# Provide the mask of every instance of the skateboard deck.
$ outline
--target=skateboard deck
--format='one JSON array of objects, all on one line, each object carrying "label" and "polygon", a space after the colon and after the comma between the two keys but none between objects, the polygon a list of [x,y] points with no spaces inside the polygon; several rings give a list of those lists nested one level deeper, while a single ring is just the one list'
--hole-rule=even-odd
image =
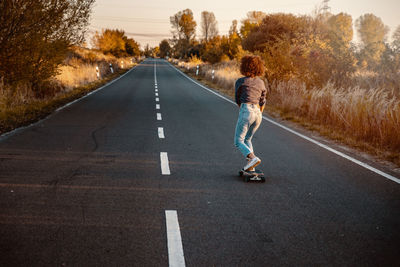
[{"label": "skateboard deck", "polygon": [[245,182],[256,181],[265,182],[265,178],[264,173],[260,170],[250,171],[246,171],[242,169],[242,170],[239,171],[239,176],[243,178]]}]

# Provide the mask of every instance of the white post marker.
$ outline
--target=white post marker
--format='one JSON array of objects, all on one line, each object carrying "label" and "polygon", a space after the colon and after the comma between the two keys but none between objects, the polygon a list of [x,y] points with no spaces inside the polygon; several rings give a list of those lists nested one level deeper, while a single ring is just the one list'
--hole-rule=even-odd
[{"label": "white post marker", "polygon": [[212,73],[212,80],[214,80],[214,78],[215,70],[213,68]]},{"label": "white post marker", "polygon": [[96,66],[96,74],[98,79],[100,79],[100,73],[99,68],[100,67]]},{"label": "white post marker", "polygon": [[161,169],[161,170],[162,175],[169,175],[171,174],[170,171],[168,157],[167,152],[160,152]]},{"label": "white post marker", "polygon": [[114,73],[114,71],[111,63],[109,64],[111,73]]},{"label": "white post marker", "polygon": [[124,61],[121,61],[121,67],[123,70],[124,66]]},{"label": "white post marker", "polygon": [[196,76],[198,76],[199,72],[199,65],[197,65]]},{"label": "white post marker", "polygon": [[168,252],[169,266],[172,267],[185,267],[185,261],[184,257],[182,241],[181,236],[179,224],[176,210],[165,210],[166,221],[167,241],[168,248]]},{"label": "white post marker", "polygon": [[156,104],[156,109],[160,110],[158,109],[160,109],[160,104]]},{"label": "white post marker", "polygon": [[158,127],[158,135],[160,139],[164,139],[165,137],[163,127]]},{"label": "white post marker", "polygon": [[161,113],[157,113],[157,120],[162,120],[162,118]]}]

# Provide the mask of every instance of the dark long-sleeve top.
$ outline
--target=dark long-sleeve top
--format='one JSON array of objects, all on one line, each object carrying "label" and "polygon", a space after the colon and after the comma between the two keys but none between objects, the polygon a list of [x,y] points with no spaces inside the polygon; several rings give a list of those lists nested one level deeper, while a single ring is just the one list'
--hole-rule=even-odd
[{"label": "dark long-sleeve top", "polygon": [[258,77],[242,77],[237,80],[235,84],[235,99],[237,104],[239,105],[243,103],[260,104],[258,105],[263,106],[266,102],[266,95],[267,91],[264,82]]}]

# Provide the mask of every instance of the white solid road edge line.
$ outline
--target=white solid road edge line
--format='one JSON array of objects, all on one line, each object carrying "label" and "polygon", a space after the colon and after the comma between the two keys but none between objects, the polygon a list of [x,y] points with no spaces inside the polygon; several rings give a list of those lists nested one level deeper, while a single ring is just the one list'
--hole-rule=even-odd
[{"label": "white solid road edge line", "polygon": [[[294,134],[321,147],[358,165],[363,167],[384,177],[399,184],[400,184],[400,179],[384,172],[356,159],[341,152],[332,148],[313,139],[295,131],[264,116],[263,115],[263,119],[273,124]],[[171,64],[171,63],[167,62],[170,66],[182,75],[191,81],[204,89],[233,104],[236,105],[236,103],[229,99],[219,94],[199,83],[188,76]]]},{"label": "white solid road edge line", "polygon": [[118,77],[104,85],[90,92],[83,96],[68,103],[63,106],[58,108],[53,112],[46,117],[40,120],[29,125],[17,128],[9,132],[3,133],[0,137],[0,141],[4,140],[3,139],[11,136],[18,132],[22,131],[38,124],[48,119],[53,116],[53,115],[77,102],[82,100],[91,95],[103,89],[117,81],[129,73],[133,70],[138,66],[141,64],[137,64],[137,65],[131,68],[130,70]]},{"label": "white solid road edge line", "polygon": [[180,230],[178,219],[177,212],[176,210],[165,210],[166,223],[167,239],[168,252],[169,266],[172,267],[185,267],[185,262],[182,242]]},{"label": "white solid road edge line", "polygon": [[164,139],[165,138],[164,131],[163,127],[158,127],[158,135],[160,139]]},{"label": "white solid road edge line", "polygon": [[160,152],[161,169],[161,170],[162,175],[169,175],[171,174],[169,166],[168,156],[167,152]]}]

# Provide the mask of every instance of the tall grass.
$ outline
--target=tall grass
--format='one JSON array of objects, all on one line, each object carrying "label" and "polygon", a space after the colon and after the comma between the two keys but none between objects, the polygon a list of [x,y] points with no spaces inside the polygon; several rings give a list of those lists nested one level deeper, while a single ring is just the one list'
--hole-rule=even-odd
[{"label": "tall grass", "polygon": [[104,55],[103,53],[96,51],[78,47],[74,49],[65,61],[65,65],[59,67],[59,74],[55,77],[55,80],[64,86],[67,91],[77,87],[82,86],[95,81],[99,79],[96,72],[96,66],[99,70],[100,78],[104,77],[118,71],[119,69],[132,67],[134,63],[131,58],[117,58],[111,55]]},{"label": "tall grass", "polygon": [[[277,111],[285,117],[295,117],[299,120],[320,127],[314,127],[333,137],[337,137],[351,145],[366,148],[371,152],[376,152],[400,165],[400,92],[392,86],[385,86],[385,79],[374,73],[364,73],[358,72],[350,83],[344,87],[338,88],[331,82],[320,88],[308,89],[303,83],[292,80],[287,82],[275,82],[270,85],[270,92],[267,103],[269,110]],[[212,82],[222,89],[227,95],[234,96],[234,84],[237,78],[241,77],[237,61],[232,61],[213,65],[200,64],[200,74],[202,78]],[[195,69],[190,63],[179,63],[188,71],[194,73]],[[214,68],[214,80],[212,80],[212,72]],[[400,80],[400,76],[392,78]]]}]

